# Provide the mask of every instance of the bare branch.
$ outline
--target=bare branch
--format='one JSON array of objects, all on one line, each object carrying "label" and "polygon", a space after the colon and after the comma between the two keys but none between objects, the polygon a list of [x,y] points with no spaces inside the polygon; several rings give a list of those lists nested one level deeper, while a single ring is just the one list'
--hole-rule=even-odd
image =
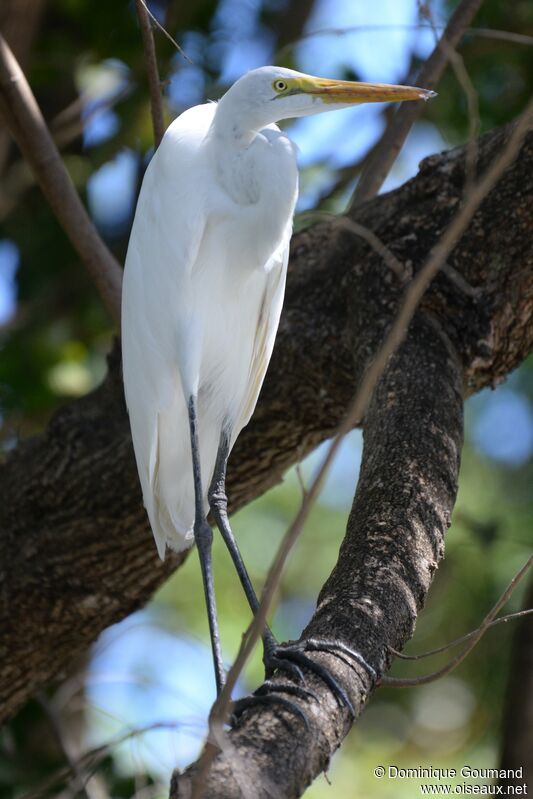
[{"label": "bare branch", "polygon": [[83,772],[76,759],[72,754],[69,741],[64,734],[62,722],[59,714],[53,704],[48,698],[44,692],[39,692],[36,698],[47,716],[59,747],[64,758],[72,774],[72,789],[86,799],[93,799],[90,794],[85,784]]},{"label": "bare branch", "polygon": [[173,45],[180,54],[189,64],[193,63],[180,46],[161,23],[158,20],[150,10],[146,4],[145,0],[140,0],[147,14],[153,23],[161,32]]},{"label": "bare branch", "polygon": [[[37,32],[45,5],[44,0],[5,0],[0,6],[0,30],[2,34],[9,43],[17,60],[25,69],[34,39]],[[9,151],[10,136],[7,130],[0,130],[0,175],[3,175]]]},{"label": "bare branch", "polygon": [[[410,655],[400,652],[390,647],[391,653],[397,658],[408,661],[415,661],[427,658],[446,651],[464,642],[468,641],[478,633],[480,629],[479,627],[447,643],[433,649],[418,654]],[[499,618],[495,619],[489,624],[489,628],[511,621],[519,619],[525,616],[533,615],[533,608],[528,608],[523,610],[507,614]]]},{"label": "bare branch", "polygon": [[322,211],[313,211],[301,215],[304,217],[310,216],[313,220],[327,219],[331,220],[333,227],[350,232],[366,241],[373,250],[383,258],[383,260],[402,284],[405,284],[411,276],[409,271],[404,264],[399,261],[394,254],[373,231],[357,222],[345,216],[332,214]]},{"label": "bare branch", "polygon": [[529,571],[533,563],[533,554],[512,579],[501,596],[486,616],[477,630],[469,636],[470,640],[468,646],[441,668],[429,674],[411,678],[383,677],[381,681],[382,685],[395,688],[412,687],[437,681],[452,672],[462,663],[475,647],[492,624],[498,612],[506,603],[520,581]]},{"label": "bare branch", "polygon": [[165,131],[165,126],[161,86],[157,62],[154,39],[148,10],[144,0],[136,0],[136,9],[142,36],[148,80],[152,120],[154,134],[155,150],[159,146]]},{"label": "bare branch", "polygon": [[[412,126],[422,112],[422,103],[404,103],[397,111],[392,122],[386,130],[372,156],[368,161],[354,194],[349,211],[353,212],[354,207],[371,198],[377,194],[398,154]],[[417,78],[417,84],[424,88],[432,89],[436,87],[449,60],[449,53],[456,48],[465,30],[481,6],[482,0],[462,0],[450,19],[436,47],[424,64]]]},{"label": "bare branch", "polygon": [[61,783],[80,775],[82,780],[87,773],[94,773],[103,760],[111,753],[122,744],[127,741],[157,730],[175,730],[180,728],[179,722],[161,721],[138,727],[130,728],[106,743],[97,746],[87,751],[76,760],[69,760],[66,765],[59,768],[40,783],[35,790],[25,794],[23,799],[40,799],[53,789],[57,790]]},{"label": "bare branch", "polygon": [[[467,191],[473,183],[475,178],[475,167],[477,160],[477,139],[480,131],[479,102],[478,95],[471,81],[462,57],[443,38],[442,43],[449,61],[466,98],[468,114],[469,134],[467,148],[465,186]],[[428,20],[434,35],[436,46],[439,42],[438,31],[429,2],[427,3],[422,0],[418,0],[419,13]]]},{"label": "bare branch", "polygon": [[[277,51],[276,56],[279,61],[287,57],[288,53],[299,43],[308,39],[331,36],[342,37],[354,34],[365,33],[377,33],[395,31],[419,31],[428,29],[434,26],[422,24],[366,24],[360,25],[340,27],[322,28],[310,31],[289,42]],[[533,46],[533,36],[525,34],[493,28],[472,27],[466,27],[463,33],[473,37],[491,39],[526,46]],[[444,25],[435,25],[436,30],[446,30]]]},{"label": "bare branch", "polygon": [[[59,151],[67,147],[70,143],[81,135],[84,125],[91,120],[104,109],[110,109],[123,100],[132,90],[128,87],[111,98],[96,104],[83,120],[80,113],[84,103],[83,97],[79,97],[51,121],[49,127],[53,140]],[[0,185],[0,223],[4,220],[14,209],[26,191],[36,184],[36,176],[23,156],[10,165],[3,176]]]},{"label": "bare branch", "polygon": [[83,261],[109,312],[117,323],[120,318],[120,306],[122,271],[118,263],[105,245],[88,215],[70,179],[25,77],[4,38],[0,34],[0,113],[22,153],[32,168],[47,200],[78,254]]}]

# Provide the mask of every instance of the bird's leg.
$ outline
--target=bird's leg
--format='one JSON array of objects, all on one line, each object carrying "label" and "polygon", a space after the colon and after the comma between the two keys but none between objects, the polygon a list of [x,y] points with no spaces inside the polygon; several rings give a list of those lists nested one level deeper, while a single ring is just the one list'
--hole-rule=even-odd
[{"label": "bird's leg", "polygon": [[[244,563],[235,538],[230,526],[227,509],[228,503],[225,487],[226,473],[231,434],[227,429],[223,429],[221,436],[211,483],[208,494],[209,503],[218,528],[226,545],[231,557],[253,614],[257,612],[259,604],[257,597]],[[267,628],[264,632],[274,640],[271,632]]]},{"label": "bird's leg", "polygon": [[217,693],[219,695],[225,682],[225,673],[222,658],[216,608],[212,563],[212,544],[213,534],[205,515],[203,505],[203,496],[199,453],[196,397],[191,395],[188,406],[195,498],[195,507],[194,536],[199,555],[208,617],[212,649]]},{"label": "bird's leg", "polygon": [[[250,607],[254,616],[258,609],[259,602],[241,555],[238,545],[230,526],[227,509],[228,503],[225,487],[227,464],[231,436],[231,432],[226,426],[221,434],[217,456],[212,479],[208,494],[209,503],[218,528],[230,554]],[[276,657],[279,645],[267,624],[262,634],[263,648],[263,660],[267,677],[271,676],[278,666],[291,673],[299,680],[303,679],[302,671],[296,664],[286,660],[282,663]]]},{"label": "bird's leg", "polygon": [[225,490],[225,486],[227,463],[229,453],[230,435],[225,428],[221,435],[212,479],[208,493],[209,504],[219,530],[230,554],[251,609],[254,615],[258,608],[258,600],[245,566],[236,541],[230,526],[227,509],[228,502]]},{"label": "bird's leg", "polygon": [[[341,703],[355,713],[350,699],[342,687],[326,668],[309,657],[308,652],[325,651],[342,657],[352,664],[362,666],[374,681],[376,675],[372,668],[359,653],[348,648],[340,642],[311,639],[291,644],[279,644],[267,625],[262,635],[264,651],[263,658],[267,680],[257,694],[237,701],[234,705],[234,715],[237,716],[258,701],[275,701],[294,711],[297,715],[302,716],[301,710],[291,701],[268,693],[271,690],[305,698],[316,698],[313,693],[291,683],[287,684],[272,683],[270,679],[276,670],[285,672],[300,682],[304,681],[303,669],[307,669],[323,679]],[[252,611],[256,614],[259,603],[229,523],[225,487],[226,471],[229,452],[230,434],[227,430],[223,430],[220,441],[212,480],[208,494],[209,503],[218,527],[232,559]]]}]

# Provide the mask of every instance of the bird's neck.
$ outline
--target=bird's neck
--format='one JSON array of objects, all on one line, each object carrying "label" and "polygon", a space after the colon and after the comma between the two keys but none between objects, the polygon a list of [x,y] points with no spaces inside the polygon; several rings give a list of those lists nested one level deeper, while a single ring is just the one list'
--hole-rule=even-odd
[{"label": "bird's neck", "polygon": [[257,202],[258,192],[258,187],[254,178],[253,159],[251,155],[254,141],[257,135],[257,130],[242,118],[242,108],[241,115],[233,112],[232,103],[223,98],[218,104],[209,135],[211,140],[211,145],[215,154],[215,164],[220,184],[234,201],[240,204],[248,204]]},{"label": "bird's neck", "polygon": [[258,114],[254,114],[252,109],[247,108],[244,114],[242,104],[235,103],[229,91],[217,104],[212,127],[212,135],[224,143],[225,147],[236,151],[246,149],[252,143],[258,131],[268,123],[258,118]]},{"label": "bird's neck", "polygon": [[264,103],[245,102],[236,90],[236,84],[218,101],[213,122],[213,134],[223,139],[226,146],[241,150],[249,147],[259,132],[261,130],[274,121],[271,107]]}]

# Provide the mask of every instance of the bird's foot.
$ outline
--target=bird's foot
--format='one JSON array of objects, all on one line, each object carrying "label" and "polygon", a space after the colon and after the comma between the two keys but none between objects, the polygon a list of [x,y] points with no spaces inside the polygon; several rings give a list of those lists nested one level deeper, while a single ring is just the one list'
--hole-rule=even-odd
[{"label": "bird's foot", "polygon": [[322,679],[330,689],[340,704],[346,706],[355,717],[355,710],[351,701],[346,692],[328,669],[308,656],[308,652],[324,652],[333,654],[353,668],[357,665],[363,668],[369,675],[373,685],[377,680],[377,675],[375,671],[366,661],[360,653],[335,640],[316,639],[312,638],[289,644],[279,644],[273,639],[265,641],[264,660],[266,675],[269,679],[276,670],[282,671],[296,678],[299,683],[304,681],[303,669],[307,669]]},{"label": "bird's foot", "polygon": [[236,723],[245,711],[258,705],[283,708],[295,715],[302,721],[308,732],[309,724],[306,715],[296,703],[283,696],[278,695],[282,693],[305,700],[319,700],[314,693],[299,686],[289,683],[273,682],[267,679],[252,695],[233,701],[231,720],[232,726]]}]

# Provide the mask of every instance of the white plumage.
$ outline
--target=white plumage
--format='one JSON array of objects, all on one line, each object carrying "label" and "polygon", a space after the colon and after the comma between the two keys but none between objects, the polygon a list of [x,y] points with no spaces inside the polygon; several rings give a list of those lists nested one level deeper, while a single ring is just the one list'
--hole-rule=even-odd
[{"label": "white plumage", "polygon": [[272,351],[282,305],[293,213],[297,195],[297,170],[294,146],[275,124],[277,120],[345,107],[354,103],[390,99],[412,99],[421,90],[318,79],[275,67],[266,67],[247,74],[236,83],[219,102],[193,107],[172,123],[147,170],[139,198],[126,261],[123,291],[122,349],[125,390],[135,452],[145,505],[161,558],[167,545],[178,551],[192,545],[195,510],[187,404],[191,396],[197,396],[199,452],[206,512],[207,495],[223,424],[231,428],[231,446],[253,412]]},{"label": "white plumage", "polygon": [[[177,551],[193,544],[194,497],[186,397],[197,390],[201,469],[205,493],[212,474],[223,422],[229,419],[233,428],[232,443],[252,415],[270,357],[282,306],[293,211],[297,195],[297,172],[293,146],[274,125],[252,144],[255,170],[241,203],[230,195],[240,177],[238,171],[241,154],[226,154],[227,161],[214,182],[218,140],[211,128],[218,105],[208,104],[186,111],[171,125],[148,168],[140,194],[128,250],[123,289],[123,363],[126,398],[144,501],[161,558],[167,544]],[[260,179],[264,168],[272,179],[265,184]]]}]

